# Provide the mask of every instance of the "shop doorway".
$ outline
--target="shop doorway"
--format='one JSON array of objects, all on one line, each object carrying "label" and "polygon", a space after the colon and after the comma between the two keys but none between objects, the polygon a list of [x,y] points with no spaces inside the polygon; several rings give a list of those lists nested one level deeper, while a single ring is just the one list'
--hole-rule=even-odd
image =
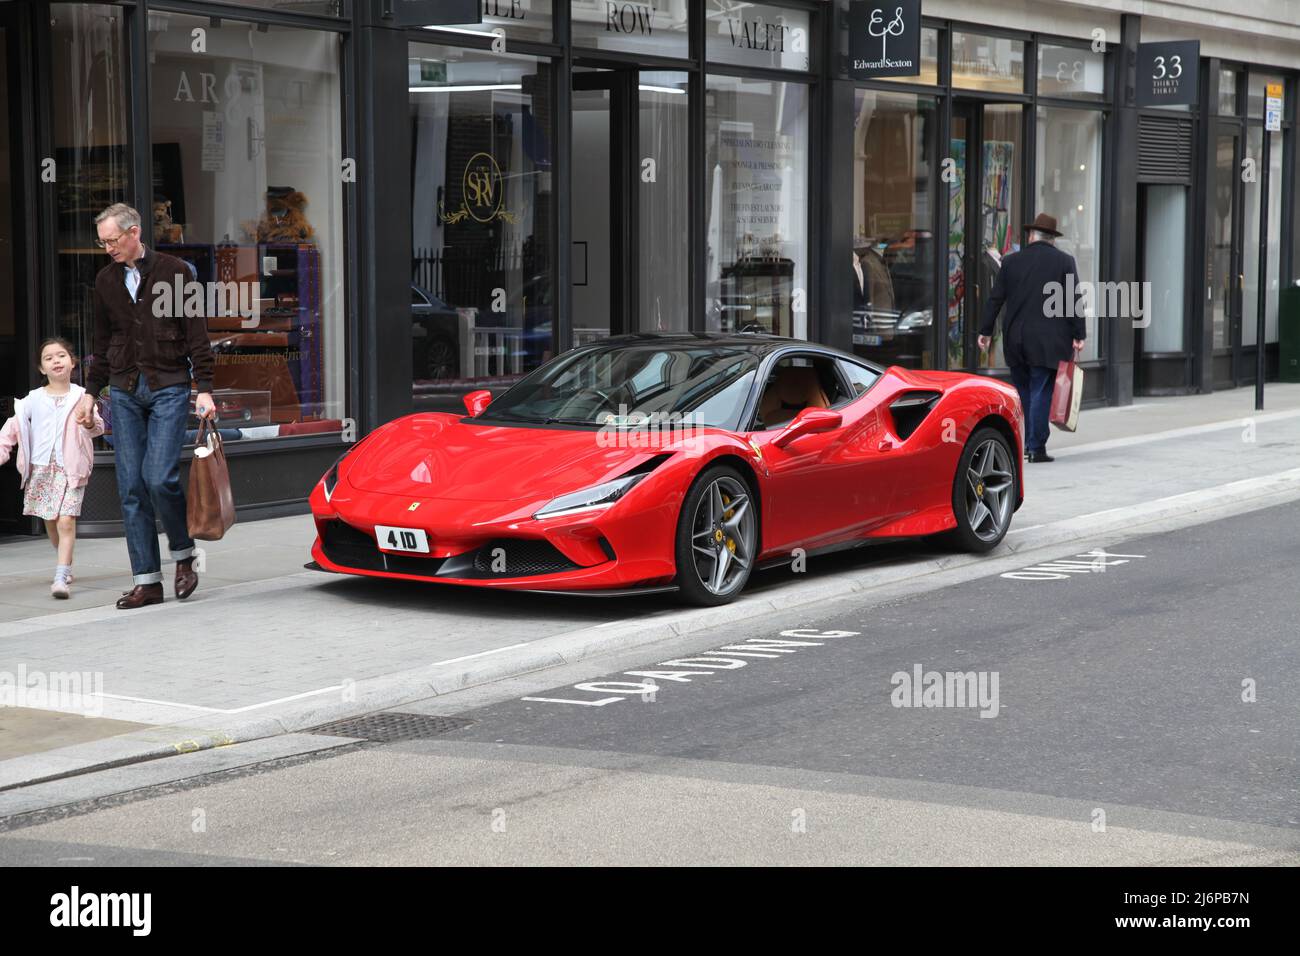
[{"label": "shop doorway", "polygon": [[571,182],[573,345],[580,345],[603,336],[645,331],[683,331],[689,327],[689,275],[688,76],[685,72],[593,67],[576,67],[572,81],[572,169]]},{"label": "shop doorway", "polygon": [[979,321],[1005,255],[1020,248],[1021,241],[1024,152],[1024,107],[1019,104],[955,101],[953,107],[948,158],[952,158],[952,175],[948,177],[947,365],[949,369],[1005,368],[999,329],[988,353],[980,353],[977,343]]}]

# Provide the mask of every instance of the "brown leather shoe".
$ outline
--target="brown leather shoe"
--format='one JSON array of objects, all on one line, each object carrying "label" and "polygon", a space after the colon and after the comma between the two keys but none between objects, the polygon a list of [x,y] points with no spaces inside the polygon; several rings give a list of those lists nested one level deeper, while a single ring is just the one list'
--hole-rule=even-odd
[{"label": "brown leather shoe", "polygon": [[178,600],[184,600],[192,594],[198,585],[198,576],[193,569],[193,558],[177,561],[175,576],[175,592]]},{"label": "brown leather shoe", "polygon": [[161,583],[143,585],[137,585],[130,591],[123,594],[116,603],[117,609],[135,609],[151,605],[161,604],[164,600],[163,588]]}]

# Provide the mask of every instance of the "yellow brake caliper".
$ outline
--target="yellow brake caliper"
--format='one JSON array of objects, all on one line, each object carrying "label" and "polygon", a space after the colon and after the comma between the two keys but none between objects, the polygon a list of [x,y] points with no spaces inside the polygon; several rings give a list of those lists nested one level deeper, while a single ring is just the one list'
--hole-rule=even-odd
[{"label": "yellow brake caliper", "polygon": [[[726,537],[726,546],[729,551],[734,554],[736,547],[734,539]],[[734,509],[725,510],[723,517],[724,521],[731,519],[734,514]],[[722,498],[724,507],[729,506],[731,502],[730,497],[723,493]]]}]

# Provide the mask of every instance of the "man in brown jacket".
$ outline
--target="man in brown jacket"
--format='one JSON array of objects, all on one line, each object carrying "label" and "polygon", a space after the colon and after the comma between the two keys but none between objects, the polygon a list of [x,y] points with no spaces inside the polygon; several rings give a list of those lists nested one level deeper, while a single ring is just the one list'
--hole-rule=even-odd
[{"label": "man in brown jacket", "polygon": [[190,596],[199,582],[193,567],[194,542],[188,533],[185,496],[180,481],[180,459],[190,411],[191,379],[197,384],[196,413],[205,419],[215,411],[211,395],[214,366],[204,315],[186,316],[182,306],[185,297],[169,294],[193,279],[188,267],[180,259],[146,248],[141,240],[141,218],[135,208],[115,203],[96,217],[97,243],[113,260],[95,276],[93,352],[87,364],[86,394],[77,407],[77,421],[90,421],[101,388],[110,386],[112,433],[117,478],[134,587],[117,601],[117,608],[132,609],[164,601],[156,519],[161,519],[176,566],[175,591],[178,600]]}]

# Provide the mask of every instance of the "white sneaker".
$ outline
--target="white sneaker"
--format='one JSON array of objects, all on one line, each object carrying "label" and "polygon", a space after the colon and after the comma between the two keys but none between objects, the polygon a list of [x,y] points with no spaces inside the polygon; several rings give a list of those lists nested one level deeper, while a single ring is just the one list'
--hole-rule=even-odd
[{"label": "white sneaker", "polygon": [[51,586],[51,593],[54,598],[61,599],[67,599],[70,595],[70,590],[67,581],[62,579],[55,579]]}]

